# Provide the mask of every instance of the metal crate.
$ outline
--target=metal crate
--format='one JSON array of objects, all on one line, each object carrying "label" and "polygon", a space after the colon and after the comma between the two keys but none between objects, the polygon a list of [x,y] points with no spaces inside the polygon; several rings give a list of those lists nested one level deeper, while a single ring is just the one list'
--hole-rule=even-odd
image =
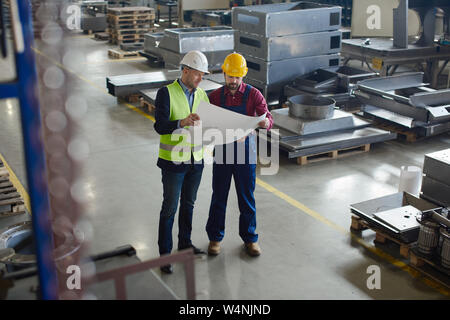
[{"label": "metal crate", "polygon": [[248,71],[247,77],[258,80],[267,85],[271,85],[276,84],[285,85],[299,76],[321,68],[326,68],[339,65],[339,54],[332,54],[328,55],[324,55],[308,57],[303,57],[269,62],[256,58],[246,55]]},{"label": "metal crate", "polygon": [[341,51],[341,31],[336,31],[289,35],[280,37],[276,37],[266,38],[259,35],[255,35],[240,31],[236,32],[234,40],[235,44],[234,46],[236,51],[241,53],[246,54],[268,61],[274,61],[293,58],[313,56],[337,53]]},{"label": "metal crate", "polygon": [[286,3],[240,7],[236,7],[232,9],[232,25],[234,29],[245,31],[252,34],[257,34],[266,37],[270,37],[283,36],[293,34],[338,30],[341,25],[341,7],[325,5],[308,2],[295,2],[293,3]]}]

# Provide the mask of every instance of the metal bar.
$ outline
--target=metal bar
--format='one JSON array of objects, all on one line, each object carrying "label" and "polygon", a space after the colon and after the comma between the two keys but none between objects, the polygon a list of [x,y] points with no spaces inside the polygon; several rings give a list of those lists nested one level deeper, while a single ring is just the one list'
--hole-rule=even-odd
[{"label": "metal bar", "polygon": [[85,285],[111,280],[115,280],[115,285],[117,298],[122,299],[126,299],[126,293],[124,293],[125,283],[125,276],[141,272],[150,269],[173,263],[178,263],[180,262],[185,264],[186,276],[186,277],[190,279],[186,279],[187,289],[186,287],[188,299],[195,299],[195,282],[194,278],[195,276],[193,259],[194,261],[194,254],[192,248],[183,250],[173,254],[163,256],[159,258],[111,270],[97,274],[94,278],[83,280]]},{"label": "metal bar", "polygon": [[36,92],[38,92],[36,67],[34,54],[32,50],[34,37],[32,31],[30,6],[28,1],[11,0],[10,5],[16,52],[15,57],[18,82],[18,96],[20,104],[27,177],[31,202],[33,233],[35,238],[36,254],[41,294],[42,300],[58,299],[58,285],[57,276],[52,254],[54,249],[50,217],[49,197],[47,183],[44,178],[46,174],[45,158],[42,137],[42,129],[40,113],[40,107]]},{"label": "metal bar", "polygon": [[18,91],[19,93],[18,84],[16,83],[4,83],[0,84],[0,99],[2,99],[13,98],[18,97]]}]

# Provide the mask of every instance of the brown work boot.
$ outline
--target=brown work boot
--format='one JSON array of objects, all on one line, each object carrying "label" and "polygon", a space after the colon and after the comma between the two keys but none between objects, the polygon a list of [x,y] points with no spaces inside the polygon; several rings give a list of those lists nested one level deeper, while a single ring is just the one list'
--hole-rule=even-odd
[{"label": "brown work boot", "polygon": [[252,243],[245,243],[245,247],[247,254],[253,257],[259,256],[261,254],[261,250],[258,244],[259,243],[254,242]]},{"label": "brown work boot", "polygon": [[210,241],[208,248],[208,254],[211,255],[217,255],[219,254],[221,249],[220,246],[220,242],[218,241]]}]

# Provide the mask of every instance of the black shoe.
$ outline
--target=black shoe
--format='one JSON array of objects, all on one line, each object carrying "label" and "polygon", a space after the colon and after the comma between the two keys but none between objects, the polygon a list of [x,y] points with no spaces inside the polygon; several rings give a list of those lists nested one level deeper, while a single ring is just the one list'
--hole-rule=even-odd
[{"label": "black shoe", "polygon": [[202,254],[206,254],[206,252],[198,248],[191,244],[191,245],[185,247],[181,247],[177,249],[180,250],[178,251],[190,248],[194,249],[193,250],[195,255]]},{"label": "black shoe", "polygon": [[173,272],[173,266],[170,264],[166,265],[160,267],[161,272],[168,274],[172,274]]}]

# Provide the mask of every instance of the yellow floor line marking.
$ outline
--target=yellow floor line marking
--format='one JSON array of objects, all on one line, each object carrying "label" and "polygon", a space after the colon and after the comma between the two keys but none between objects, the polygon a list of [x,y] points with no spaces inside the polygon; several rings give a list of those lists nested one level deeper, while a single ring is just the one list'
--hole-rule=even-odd
[{"label": "yellow floor line marking", "polygon": [[0,158],[8,172],[9,172],[9,179],[13,185],[17,190],[23,199],[24,201],[25,206],[28,212],[31,214],[31,208],[29,195],[15,174],[11,167],[10,167],[5,159],[2,154],[0,154]]},{"label": "yellow floor line marking", "polygon": [[[401,261],[396,259],[383,251],[367,243],[347,230],[324,217],[315,211],[311,209],[272,186],[258,178],[256,178],[256,184],[262,187],[273,194],[287,202],[293,206],[321,222],[344,234],[351,235],[353,239],[368,250],[408,273],[415,279],[419,279],[427,285],[444,295],[450,296],[450,291],[437,282],[424,276],[419,272]],[[109,93],[104,89],[100,87],[83,77],[68,69],[56,61],[45,55],[37,49],[33,49],[37,53],[45,57],[46,57],[61,68],[73,74],[82,80],[92,85],[96,88],[109,95]],[[122,103],[130,109],[145,117],[155,123],[155,118],[130,104],[123,101]]]}]

